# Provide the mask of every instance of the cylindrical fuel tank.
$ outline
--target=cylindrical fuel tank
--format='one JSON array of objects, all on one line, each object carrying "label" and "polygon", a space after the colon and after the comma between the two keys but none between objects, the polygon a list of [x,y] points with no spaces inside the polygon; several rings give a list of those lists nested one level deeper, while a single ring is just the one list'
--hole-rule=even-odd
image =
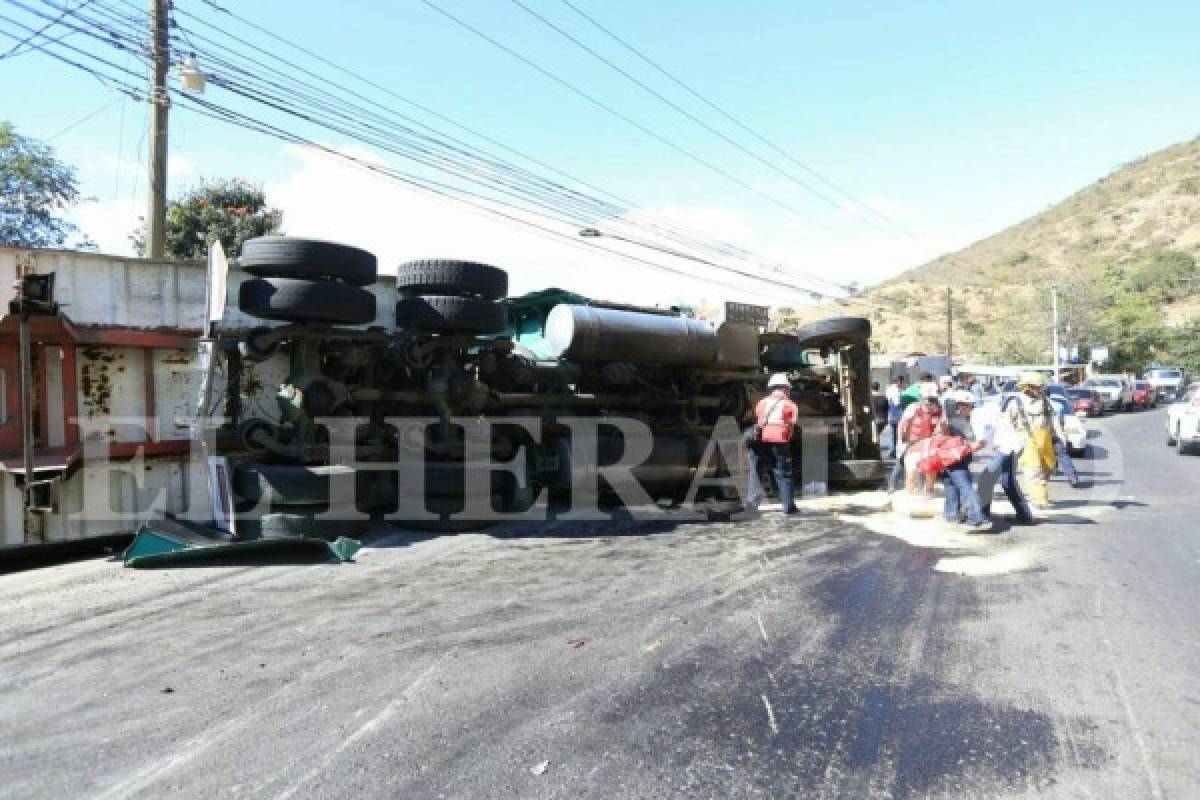
[{"label": "cylindrical fuel tank", "polygon": [[545,337],[552,355],[583,363],[623,361],[635,364],[667,366],[706,366],[716,362],[719,341],[715,328],[709,323],[689,318],[579,305],[559,304],[550,311],[545,327]]}]

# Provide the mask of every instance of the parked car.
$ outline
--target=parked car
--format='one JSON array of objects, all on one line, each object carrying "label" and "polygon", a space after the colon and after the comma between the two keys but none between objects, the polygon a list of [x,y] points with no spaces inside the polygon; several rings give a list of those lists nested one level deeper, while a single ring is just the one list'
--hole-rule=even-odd
[{"label": "parked car", "polygon": [[1146,372],[1146,381],[1156,388],[1159,398],[1166,402],[1172,402],[1182,399],[1186,388],[1188,384],[1187,377],[1183,369],[1179,367],[1153,367]]},{"label": "parked car", "polygon": [[1071,401],[1073,410],[1077,413],[1081,413],[1089,417],[1099,417],[1103,412],[1103,399],[1096,390],[1084,387],[1067,389],[1067,397]]},{"label": "parked car", "polygon": [[1155,387],[1147,381],[1135,381],[1132,386],[1133,400],[1134,407],[1139,410],[1145,410],[1157,407],[1157,393]]},{"label": "parked car", "polygon": [[1085,416],[1077,413],[1067,413],[1062,418],[1068,452],[1074,457],[1079,457],[1085,455],[1087,449],[1088,433]]},{"label": "parked car", "polygon": [[1200,444],[1200,383],[1194,383],[1183,390],[1183,398],[1169,405],[1167,409],[1167,445],[1177,447],[1179,454],[1186,454]]},{"label": "parked car", "polygon": [[1087,379],[1082,386],[1096,390],[1103,397],[1105,411],[1130,410],[1133,405],[1132,385],[1124,377],[1116,375],[1102,375]]}]

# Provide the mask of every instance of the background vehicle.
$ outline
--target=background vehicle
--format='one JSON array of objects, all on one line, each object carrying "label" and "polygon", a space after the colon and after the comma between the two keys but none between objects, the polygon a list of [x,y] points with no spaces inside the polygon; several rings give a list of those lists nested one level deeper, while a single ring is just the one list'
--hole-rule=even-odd
[{"label": "background vehicle", "polygon": [[1075,412],[1072,402],[1069,398],[1066,387],[1059,384],[1049,384],[1044,388],[1047,398],[1057,412],[1065,434],[1067,450],[1073,456],[1081,456],[1086,452],[1088,433],[1084,415]]},{"label": "background vehicle", "polygon": [[1160,399],[1166,402],[1171,402],[1182,398],[1187,382],[1187,376],[1181,367],[1155,367],[1148,370],[1145,377],[1147,382],[1155,388]]},{"label": "background vehicle", "polygon": [[1062,398],[1065,400],[1067,399],[1067,388],[1064,384],[1054,383],[1047,383],[1044,388],[1043,391],[1046,396],[1054,396]]},{"label": "background vehicle", "polygon": [[1084,416],[1074,413],[1066,413],[1062,419],[1064,431],[1066,435],[1068,452],[1076,458],[1086,454],[1088,438],[1088,431]]},{"label": "background vehicle", "polygon": [[1104,402],[1104,410],[1109,411],[1128,410],[1132,407],[1133,401],[1132,386],[1123,376],[1111,375],[1099,375],[1084,381],[1084,387],[1091,388],[1100,394]]},{"label": "background vehicle", "polygon": [[1097,392],[1091,388],[1082,387],[1078,388],[1068,388],[1067,397],[1071,402],[1073,410],[1078,413],[1082,413],[1089,417],[1097,417],[1103,413],[1103,400]]},{"label": "background vehicle", "polygon": [[1175,446],[1180,454],[1186,454],[1200,444],[1200,383],[1193,383],[1182,391],[1183,397],[1167,407],[1167,433],[1166,442],[1168,446]]},{"label": "background vehicle", "polygon": [[1133,403],[1135,409],[1144,410],[1157,407],[1157,393],[1153,385],[1145,381],[1134,381],[1132,385]]}]

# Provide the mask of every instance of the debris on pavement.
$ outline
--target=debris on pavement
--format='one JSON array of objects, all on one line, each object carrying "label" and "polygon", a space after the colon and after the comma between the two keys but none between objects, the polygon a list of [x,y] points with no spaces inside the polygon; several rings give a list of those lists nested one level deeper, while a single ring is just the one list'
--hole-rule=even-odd
[{"label": "debris on pavement", "polygon": [[297,560],[346,562],[352,560],[362,545],[356,540],[340,537],[333,541],[311,538],[257,539],[239,540],[228,532],[204,526],[188,525],[176,520],[165,519],[143,524],[137,531],[133,541],[122,555],[124,566],[135,568],[225,563],[292,563]]},{"label": "debris on pavement", "polygon": [[539,776],[545,773],[548,767],[549,761],[543,761],[530,767],[529,770],[534,776]]}]

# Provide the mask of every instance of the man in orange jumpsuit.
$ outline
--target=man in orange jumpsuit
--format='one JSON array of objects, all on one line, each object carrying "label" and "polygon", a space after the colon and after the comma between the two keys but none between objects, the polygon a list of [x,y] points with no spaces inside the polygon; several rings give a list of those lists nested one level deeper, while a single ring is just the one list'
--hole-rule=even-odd
[{"label": "man in orange jumpsuit", "polygon": [[746,504],[748,510],[755,511],[763,498],[759,469],[763,460],[770,460],[777,490],[785,514],[795,514],[791,448],[789,443],[793,433],[798,414],[798,408],[790,398],[790,383],[785,373],[778,373],[771,376],[767,386],[771,393],[759,401],[756,407],[756,427],[759,433],[749,447],[749,461],[750,473]]}]

